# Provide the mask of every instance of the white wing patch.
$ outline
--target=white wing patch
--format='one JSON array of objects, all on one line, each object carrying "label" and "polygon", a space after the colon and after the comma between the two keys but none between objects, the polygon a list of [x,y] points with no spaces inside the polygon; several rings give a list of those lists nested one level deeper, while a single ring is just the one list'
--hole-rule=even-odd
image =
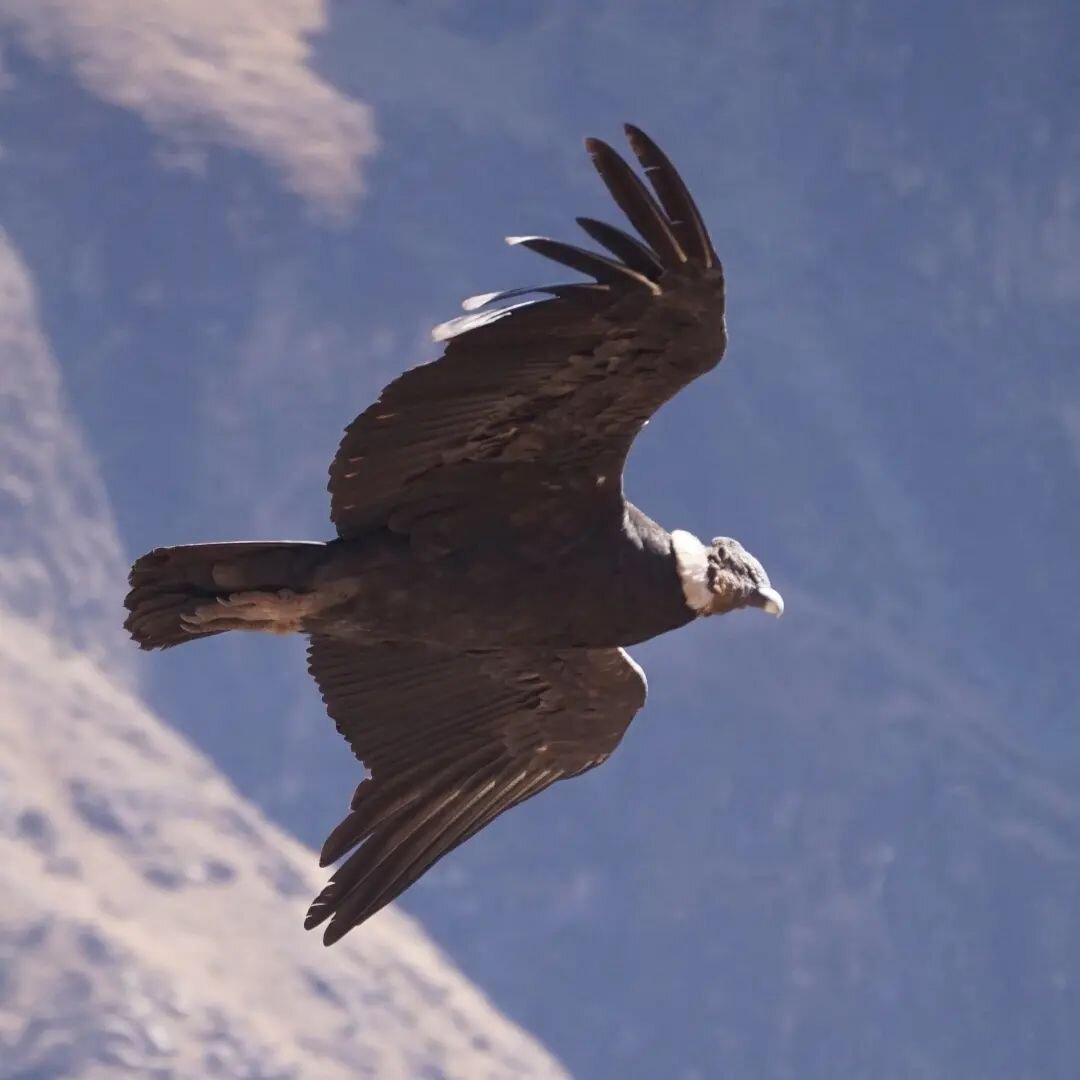
[{"label": "white wing patch", "polygon": [[491,324],[505,317],[518,308],[529,306],[538,301],[526,301],[526,302],[498,309],[461,316],[436,325],[431,331],[432,341],[437,342],[447,341],[477,328]]},{"label": "white wing patch", "polygon": [[622,658],[641,680],[647,697],[648,689],[648,681],[645,673],[641,666],[633,659],[625,649],[618,647],[618,651]]}]

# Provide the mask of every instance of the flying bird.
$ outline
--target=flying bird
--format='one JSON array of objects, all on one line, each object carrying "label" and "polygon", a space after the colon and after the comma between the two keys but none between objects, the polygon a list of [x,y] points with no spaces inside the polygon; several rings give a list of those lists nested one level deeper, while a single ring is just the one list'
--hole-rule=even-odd
[{"label": "flying bird", "polygon": [[480,295],[464,301],[465,315],[436,327],[432,336],[446,344],[441,358],[403,373],[348,427],[329,471],[330,514],[338,536],[327,542],[266,541],[200,544],[153,549],[132,566],[125,627],[143,649],[164,648],[234,630],[307,634],[308,665],[332,719],[368,772],[321,851],[321,866],[345,858],[307,913],[308,929],[328,921],[323,940],[330,945],[397,897],[440,859],[502,813],[555,783],[600,765],[613,753],[647,696],[646,677],[624,649],[704,617],[750,607],[780,616],[784,604],[759,561],[729,537],[703,542],[686,530],[668,531],[624,498],[622,473],[633,439],[661,405],[719,363],[726,346],[723,270],[698,209],[672,163],[640,129],[627,125],[628,142],[653,190],[609,144],[588,138],[585,148],[611,196],[638,235],[588,217],[576,221],[605,254],[535,235],[508,239],[590,279]]}]

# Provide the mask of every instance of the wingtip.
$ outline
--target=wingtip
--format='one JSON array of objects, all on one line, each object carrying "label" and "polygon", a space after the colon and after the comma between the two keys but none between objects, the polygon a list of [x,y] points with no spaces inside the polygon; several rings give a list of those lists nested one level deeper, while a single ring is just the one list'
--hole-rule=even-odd
[{"label": "wingtip", "polygon": [[[602,140],[590,138],[586,142],[593,164],[617,204],[648,246],[655,252],[663,266],[677,266],[687,260],[664,213],[623,156]],[[637,129],[627,123],[623,128],[629,132]]]},{"label": "wingtip", "polygon": [[310,930],[320,925],[333,915],[334,909],[327,894],[329,885],[311,903],[305,914],[304,923],[304,930]]},{"label": "wingtip", "polygon": [[329,947],[333,945],[343,937],[352,929],[352,925],[335,918],[326,928],[323,934],[322,940],[324,947]]},{"label": "wingtip", "polygon": [[642,129],[631,123],[625,123],[623,127],[625,135],[632,150],[637,154],[645,150],[653,145],[652,141],[645,133]]}]

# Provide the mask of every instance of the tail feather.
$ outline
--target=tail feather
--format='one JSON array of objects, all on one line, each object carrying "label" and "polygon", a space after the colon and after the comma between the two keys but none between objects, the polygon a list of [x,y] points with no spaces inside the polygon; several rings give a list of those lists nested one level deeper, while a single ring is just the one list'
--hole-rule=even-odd
[{"label": "tail feather", "polygon": [[193,615],[200,606],[236,591],[281,588],[302,589],[311,570],[320,560],[327,546],[320,542],[290,541],[244,541],[189,545],[154,549],[135,561],[129,575],[130,590],[124,601],[128,612],[124,625],[141,649],[168,648],[196,638],[213,636],[221,630],[193,631],[186,628],[181,617]]}]

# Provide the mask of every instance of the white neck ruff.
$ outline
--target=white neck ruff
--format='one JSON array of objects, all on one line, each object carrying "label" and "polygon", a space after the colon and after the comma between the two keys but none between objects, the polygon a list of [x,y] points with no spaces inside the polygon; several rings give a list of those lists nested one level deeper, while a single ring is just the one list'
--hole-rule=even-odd
[{"label": "white neck ruff", "polygon": [[708,548],[695,536],[686,530],[674,530],[671,534],[671,546],[685,599],[688,607],[702,615],[715,599],[708,585]]}]

